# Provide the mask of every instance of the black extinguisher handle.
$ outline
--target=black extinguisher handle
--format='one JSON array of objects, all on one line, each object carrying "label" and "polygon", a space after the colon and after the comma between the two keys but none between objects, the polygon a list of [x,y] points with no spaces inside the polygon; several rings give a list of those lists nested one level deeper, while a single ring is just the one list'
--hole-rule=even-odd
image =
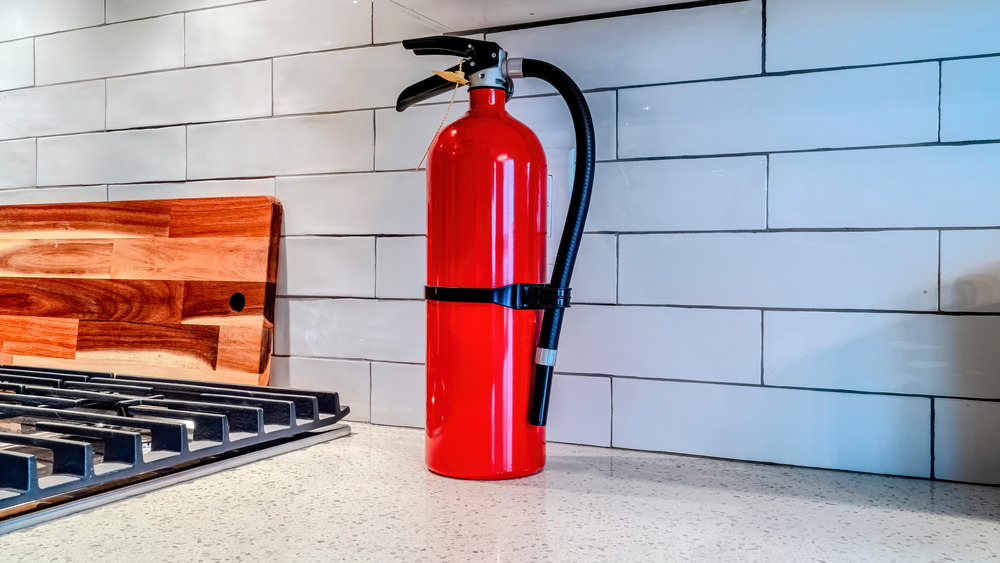
[{"label": "black extinguisher handle", "polygon": [[453,36],[433,36],[403,40],[402,44],[405,49],[411,50],[417,55],[451,55],[468,59],[474,63],[473,67],[476,71],[499,63],[498,55],[501,48],[498,44],[490,41],[476,40]]}]

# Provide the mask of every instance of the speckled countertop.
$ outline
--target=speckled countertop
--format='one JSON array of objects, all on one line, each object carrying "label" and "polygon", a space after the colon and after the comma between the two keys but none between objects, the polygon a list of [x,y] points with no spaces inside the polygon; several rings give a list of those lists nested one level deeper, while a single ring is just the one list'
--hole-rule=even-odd
[{"label": "speckled countertop", "polygon": [[476,482],[441,478],[424,469],[422,431],[351,423],[354,435],[123,501],[0,537],[0,559],[5,563],[20,561],[533,561],[827,561],[984,561],[1000,559],[1000,488],[985,487],[567,445],[550,443],[548,467],[538,475],[514,481]]}]

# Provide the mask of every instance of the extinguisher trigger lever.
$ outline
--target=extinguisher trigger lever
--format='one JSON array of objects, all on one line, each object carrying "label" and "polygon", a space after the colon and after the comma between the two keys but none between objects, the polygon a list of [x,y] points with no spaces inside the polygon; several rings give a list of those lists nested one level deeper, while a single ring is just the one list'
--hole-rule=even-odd
[{"label": "extinguisher trigger lever", "polygon": [[470,88],[504,88],[508,102],[513,93],[513,81],[503,74],[506,63],[506,53],[497,43],[452,36],[434,36],[404,40],[403,47],[417,55],[444,55],[460,57],[463,61],[461,65],[448,69],[444,74],[430,77],[406,88],[397,99],[396,110],[401,112],[414,104],[424,101],[454,88],[456,71],[461,71]]}]

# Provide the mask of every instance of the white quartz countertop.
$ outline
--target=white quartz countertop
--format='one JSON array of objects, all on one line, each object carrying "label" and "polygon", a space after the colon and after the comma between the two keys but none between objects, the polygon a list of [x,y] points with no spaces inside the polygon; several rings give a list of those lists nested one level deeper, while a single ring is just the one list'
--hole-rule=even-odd
[{"label": "white quartz countertop", "polygon": [[500,561],[851,561],[983,561],[1000,559],[1000,488],[987,487],[559,444],[549,444],[547,469],[534,476],[513,481],[477,482],[438,477],[424,469],[422,431],[352,423],[353,435],[1,536],[0,559],[5,563],[21,561]]}]

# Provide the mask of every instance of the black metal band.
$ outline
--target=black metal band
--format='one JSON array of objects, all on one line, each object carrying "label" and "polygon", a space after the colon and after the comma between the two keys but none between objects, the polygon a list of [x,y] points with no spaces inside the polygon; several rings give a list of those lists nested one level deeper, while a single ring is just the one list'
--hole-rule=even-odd
[{"label": "black metal band", "polygon": [[520,283],[494,288],[465,288],[425,286],[425,296],[426,300],[471,303],[488,303],[501,305],[513,309],[533,309],[564,308],[570,306],[570,288],[553,288],[543,284],[525,284]]}]

